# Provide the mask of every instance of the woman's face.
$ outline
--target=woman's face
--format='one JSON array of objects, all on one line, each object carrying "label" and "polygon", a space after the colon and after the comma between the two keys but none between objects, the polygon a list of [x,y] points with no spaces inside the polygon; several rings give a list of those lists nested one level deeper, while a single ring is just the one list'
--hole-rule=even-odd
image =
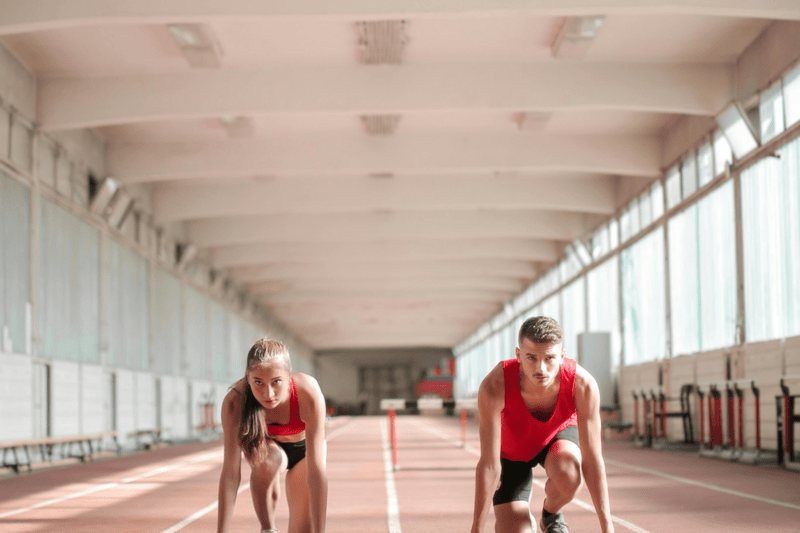
[{"label": "woman's face", "polygon": [[283,358],[279,358],[269,362],[257,364],[251,367],[247,373],[247,381],[255,398],[265,409],[273,409],[290,398],[290,394],[291,373],[286,367]]}]

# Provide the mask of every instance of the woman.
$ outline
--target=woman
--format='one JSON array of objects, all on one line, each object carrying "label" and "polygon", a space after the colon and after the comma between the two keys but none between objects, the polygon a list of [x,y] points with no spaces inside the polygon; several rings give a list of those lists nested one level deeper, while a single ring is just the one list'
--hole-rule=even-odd
[{"label": "woman", "polygon": [[222,424],[224,432],[224,459],[219,488],[218,533],[228,532],[241,477],[241,458],[243,454],[251,468],[250,487],[254,508],[264,533],[276,533],[275,512],[280,493],[280,476],[286,470],[286,490],[289,509],[289,533],[324,533],[327,497],[325,431],[325,402],[317,381],[312,377],[302,373],[292,374],[289,354],[285,346],[277,341],[262,339],[254,344],[248,353],[245,377],[232,386],[222,404]]}]

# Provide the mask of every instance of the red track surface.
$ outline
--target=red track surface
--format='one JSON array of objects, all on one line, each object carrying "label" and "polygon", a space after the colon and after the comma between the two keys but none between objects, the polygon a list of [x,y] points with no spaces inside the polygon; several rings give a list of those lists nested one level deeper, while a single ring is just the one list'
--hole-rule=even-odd
[{"label": "red track surface", "polygon": [[[221,442],[186,445],[13,476],[0,480],[0,529],[3,533],[40,532],[206,532],[215,530],[217,484],[222,458]],[[468,531],[471,523],[475,463],[478,444],[476,429],[471,423],[466,448],[460,446],[460,423],[457,418],[403,417],[397,418],[399,470],[388,474],[384,417],[337,419],[329,424],[328,469],[330,481],[328,527],[329,533],[389,532],[389,488],[395,490],[399,524],[391,531],[451,533]],[[616,532],[664,533],[689,530],[707,533],[771,532],[794,533],[800,531],[800,474],[777,469],[734,464],[685,454],[634,448],[626,443],[604,443],[613,515],[618,519]],[[245,487],[237,500],[233,531],[254,533],[260,530],[251,505],[249,491]],[[596,519],[584,503],[574,502],[564,508],[567,519],[574,533],[598,531]],[[278,513],[279,528],[286,532],[287,507],[283,496]],[[544,496],[541,486],[534,486],[532,507],[537,514]],[[585,503],[591,500],[584,486],[577,497]],[[495,530],[491,515],[483,531]],[[247,484],[249,473],[245,466],[241,483]],[[536,481],[541,483],[543,470],[535,470]]]}]

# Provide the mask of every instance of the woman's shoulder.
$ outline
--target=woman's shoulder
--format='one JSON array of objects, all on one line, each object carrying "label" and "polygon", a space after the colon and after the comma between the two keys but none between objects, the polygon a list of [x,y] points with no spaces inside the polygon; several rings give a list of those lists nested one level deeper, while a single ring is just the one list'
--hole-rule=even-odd
[{"label": "woman's shoulder", "polygon": [[294,381],[299,396],[303,396],[307,398],[316,398],[322,396],[321,389],[318,382],[314,377],[304,373],[294,373],[292,377]]}]

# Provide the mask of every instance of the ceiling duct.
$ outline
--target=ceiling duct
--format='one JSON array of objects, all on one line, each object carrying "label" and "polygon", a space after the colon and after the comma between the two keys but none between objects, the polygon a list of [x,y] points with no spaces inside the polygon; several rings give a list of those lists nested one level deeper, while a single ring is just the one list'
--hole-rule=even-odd
[{"label": "ceiling duct", "polygon": [[366,132],[371,135],[390,135],[394,133],[401,119],[401,115],[362,115],[361,120]]},{"label": "ceiling duct", "polygon": [[231,116],[227,115],[220,118],[220,122],[227,132],[228,136],[232,138],[239,138],[250,137],[255,134],[255,125],[253,120],[251,117],[241,116]]},{"label": "ceiling duct", "polygon": [[597,33],[604,22],[605,16],[601,15],[593,16],[566,17],[551,47],[552,57],[559,59],[580,59],[584,57]]},{"label": "ceiling duct", "polygon": [[171,24],[167,25],[170,34],[191,67],[196,68],[219,68],[221,64],[222,49],[212,30],[208,26],[200,24],[185,24]]},{"label": "ceiling duct", "polygon": [[401,64],[404,47],[409,41],[406,31],[406,20],[390,20],[388,21],[364,21],[355,23],[355,27],[358,34],[358,61],[364,64]]}]

